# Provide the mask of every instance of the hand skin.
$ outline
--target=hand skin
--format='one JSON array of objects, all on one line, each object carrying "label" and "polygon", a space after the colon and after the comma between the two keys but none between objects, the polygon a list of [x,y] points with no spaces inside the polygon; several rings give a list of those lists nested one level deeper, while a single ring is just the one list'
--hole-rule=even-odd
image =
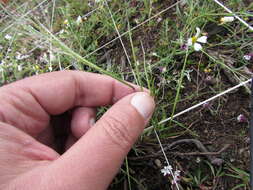
[{"label": "hand skin", "polygon": [[[76,71],[62,71],[60,72],[55,72],[24,79],[0,88],[0,184],[0,189],[17,190],[102,190],[107,188],[119,169],[122,162],[133,144],[141,133],[151,116],[155,105],[153,98],[144,92],[139,92],[109,77],[101,75]],[[57,115],[65,112],[73,108],[71,126],[71,133],[66,145],[67,149],[61,156],[48,145],[53,143],[53,137],[52,130],[50,126],[50,116]],[[93,118],[96,116],[95,107],[113,105],[93,126]]]}]

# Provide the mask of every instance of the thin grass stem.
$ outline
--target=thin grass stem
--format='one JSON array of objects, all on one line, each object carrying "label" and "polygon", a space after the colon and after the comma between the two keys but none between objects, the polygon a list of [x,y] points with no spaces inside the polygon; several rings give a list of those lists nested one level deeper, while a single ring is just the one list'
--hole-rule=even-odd
[{"label": "thin grass stem", "polygon": [[[144,47],[142,41],[139,42],[141,42],[141,46],[143,54],[143,58],[144,68],[145,75],[148,87],[149,90],[151,90],[151,86],[149,76],[147,70],[146,59],[146,55]],[[152,96],[152,91],[151,94]]]},{"label": "thin grass stem", "polygon": [[109,76],[130,87],[133,89],[135,89],[135,88],[124,80],[118,77],[114,74],[110,72],[103,69],[96,65],[84,58],[67,46],[60,40],[54,35],[42,24],[38,21],[34,21],[34,24],[37,25],[38,28],[40,28],[45,31],[47,38],[58,47],[66,54],[77,60],[91,68],[96,70],[101,73]]},{"label": "thin grass stem", "polygon": [[[171,120],[172,119],[176,119],[175,118],[184,114],[205,104],[211,101],[216,99],[217,98],[226,94],[242,86],[246,85],[246,84],[251,82],[252,80],[253,79],[249,79],[239,84],[224,91],[208,99],[197,104],[182,111],[174,115],[173,117],[174,118],[170,117],[159,122],[158,121],[158,125],[165,123]],[[145,129],[144,130],[143,134],[147,133],[148,132],[154,128],[154,126],[151,126]]]},{"label": "thin grass stem", "polygon": [[137,80],[136,74],[133,69],[131,61],[125,46],[123,42],[122,37],[120,34],[114,18],[110,8],[108,4],[107,0],[105,0],[105,3],[107,7],[111,18],[115,29],[119,38],[121,44],[125,54],[128,62],[130,66],[134,76],[135,80],[137,84],[138,85],[139,85],[138,78]]},{"label": "thin grass stem", "polygon": [[128,182],[128,186],[129,190],[132,190],[131,184],[131,180],[130,175],[128,162],[128,158],[126,156],[125,160],[126,170]]},{"label": "thin grass stem", "polygon": [[[154,127],[154,132],[159,143],[159,145],[163,154],[164,157],[168,166],[170,166],[170,164],[166,154],[162,145],[161,141],[157,132],[155,128]],[[173,172],[169,167],[170,174],[172,175],[173,179],[174,183],[175,182],[177,190],[179,190],[179,187],[177,181],[176,182],[175,177]]]},{"label": "thin grass stem", "polygon": [[[133,43],[132,37],[132,33],[130,32],[129,31],[129,36],[132,52],[134,61],[135,71],[137,74],[138,85],[142,88],[140,89],[143,90],[143,86],[141,81],[139,67],[136,56]],[[130,24],[128,20],[128,28],[130,31]]]},{"label": "thin grass stem", "polygon": [[23,19],[27,16],[42,5],[49,0],[44,0],[41,2],[32,9],[31,9],[21,16],[15,19],[17,20],[14,21],[1,31],[0,32],[3,33],[13,26],[14,25],[19,22],[25,20]]},{"label": "thin grass stem", "polygon": [[[173,106],[171,117],[173,120],[173,116],[176,110],[177,103],[178,101],[181,88],[184,76],[184,74],[185,70],[188,57],[189,53],[188,55],[188,49],[186,52],[185,60],[184,58],[183,68],[182,68],[180,77],[177,89],[175,100]],[[170,121],[169,126],[171,123]]]},{"label": "thin grass stem", "polygon": [[135,30],[141,26],[145,24],[151,20],[159,16],[172,8],[176,6],[184,0],[179,0],[179,1],[168,7],[158,13],[147,19],[141,23],[132,28],[131,27],[131,31],[127,31],[122,34],[119,36],[110,41],[103,45],[98,48],[85,56],[84,58],[86,58],[92,55],[98,51],[102,49],[115,41],[119,39],[119,38],[124,36],[130,32]]},{"label": "thin grass stem", "polygon": [[248,28],[252,31],[253,31],[253,27],[251,26],[237,15],[227,7],[219,1],[217,0],[212,0],[228,12],[230,13],[238,20]]}]

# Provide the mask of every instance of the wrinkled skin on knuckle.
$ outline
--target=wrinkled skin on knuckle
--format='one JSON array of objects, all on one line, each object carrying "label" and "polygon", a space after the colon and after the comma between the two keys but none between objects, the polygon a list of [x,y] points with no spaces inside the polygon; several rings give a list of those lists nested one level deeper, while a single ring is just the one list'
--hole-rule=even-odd
[{"label": "wrinkled skin on knuckle", "polygon": [[128,130],[128,121],[127,121],[123,119],[119,119],[113,116],[108,116],[104,118],[103,119],[103,124],[102,126],[105,132],[105,134],[109,136],[109,140],[110,139],[112,144],[117,146],[121,149],[128,151],[131,147],[133,143],[133,137],[131,137],[131,135]]}]

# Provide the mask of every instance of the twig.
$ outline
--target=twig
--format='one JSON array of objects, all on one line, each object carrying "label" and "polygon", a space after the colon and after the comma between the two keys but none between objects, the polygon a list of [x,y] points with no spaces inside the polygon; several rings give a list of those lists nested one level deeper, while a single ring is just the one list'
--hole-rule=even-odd
[{"label": "twig", "polygon": [[[214,164],[219,165],[223,163],[223,160],[219,158],[216,158],[215,155],[217,155],[226,150],[230,145],[225,145],[220,151],[216,152],[209,152],[207,149],[199,140],[195,139],[183,139],[176,141],[172,143],[163,149],[165,150],[163,151],[171,149],[174,146],[178,144],[186,143],[190,144],[189,143],[196,145],[196,147],[202,152],[193,152],[185,153],[175,152],[171,154],[186,156],[184,155],[204,155]],[[157,152],[160,153],[161,151]]]},{"label": "twig", "polygon": [[176,152],[169,152],[172,154],[183,156],[192,156],[201,155],[208,156],[213,155],[213,156],[221,154],[223,152],[230,147],[230,144],[227,144],[217,152],[190,152],[186,153]]},{"label": "twig", "polygon": [[[226,150],[231,146],[230,144],[226,144],[225,146],[224,144],[224,148],[223,146],[219,151],[215,152],[207,152],[209,151],[203,152],[190,152],[186,153],[176,152],[169,152],[169,154],[177,155],[182,156],[194,156],[198,155],[203,156],[201,155],[208,156],[213,156],[218,155],[225,151]],[[134,157],[128,157],[129,160],[140,160],[154,158],[158,157],[162,155],[162,152],[160,151],[156,153],[155,154],[142,156]],[[167,146],[165,149],[167,150]],[[194,140],[193,138],[192,140]]]}]

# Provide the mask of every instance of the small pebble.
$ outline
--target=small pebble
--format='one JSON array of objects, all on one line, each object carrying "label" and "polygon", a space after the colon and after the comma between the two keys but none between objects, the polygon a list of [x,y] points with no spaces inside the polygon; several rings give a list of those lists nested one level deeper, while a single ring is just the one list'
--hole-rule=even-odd
[{"label": "small pebble", "polygon": [[158,168],[162,168],[162,164],[160,160],[159,159],[155,159],[154,163],[155,163]]}]

